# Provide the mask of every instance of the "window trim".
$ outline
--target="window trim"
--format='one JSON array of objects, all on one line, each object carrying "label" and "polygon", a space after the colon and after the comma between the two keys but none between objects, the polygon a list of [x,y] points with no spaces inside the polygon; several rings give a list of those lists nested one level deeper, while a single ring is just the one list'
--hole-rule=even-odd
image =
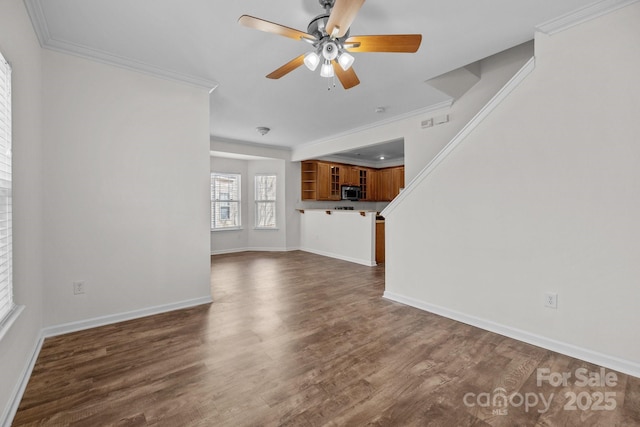
[{"label": "window trim", "polygon": [[[242,174],[238,173],[216,172],[210,172],[210,193],[211,197],[210,216],[210,231],[213,232],[237,230],[242,230]],[[215,210],[215,205],[221,203],[226,203],[224,202],[236,204],[237,208],[237,215],[236,224],[231,226],[221,227],[219,226],[214,228]],[[237,199],[232,199],[230,195],[228,199],[217,198],[219,199],[214,199],[214,180],[216,176],[223,177],[227,177],[237,179]]]},{"label": "window trim", "polygon": [[13,306],[4,319],[0,323],[0,342],[6,334],[22,312],[26,306],[22,305],[16,305],[15,302]]},{"label": "window trim", "polygon": [[[269,231],[274,230],[278,230],[277,211],[277,204],[278,200],[277,193],[277,183],[278,179],[277,174],[273,173],[259,173],[254,175],[254,230],[265,230]],[[258,199],[257,189],[258,189],[257,181],[259,177],[273,177],[275,181],[275,199]],[[274,207],[274,226],[259,226],[258,223],[260,215],[258,207],[260,203],[273,203]]]},{"label": "window trim", "polygon": [[1,81],[4,82],[1,93],[5,95],[1,98],[2,105],[6,105],[5,117],[3,131],[2,136],[5,141],[6,151],[2,156],[5,160],[2,173],[5,175],[2,179],[6,184],[5,189],[7,190],[6,203],[7,207],[6,220],[7,224],[6,229],[6,253],[1,255],[6,258],[6,278],[0,290],[7,291],[8,300],[7,304],[3,306],[3,312],[0,316],[0,340],[3,338],[25,307],[16,305],[13,282],[13,248],[12,237],[13,233],[12,214],[13,201],[12,192],[12,157],[11,153],[12,147],[12,86],[11,82],[12,78],[12,70],[10,65],[0,52]]}]

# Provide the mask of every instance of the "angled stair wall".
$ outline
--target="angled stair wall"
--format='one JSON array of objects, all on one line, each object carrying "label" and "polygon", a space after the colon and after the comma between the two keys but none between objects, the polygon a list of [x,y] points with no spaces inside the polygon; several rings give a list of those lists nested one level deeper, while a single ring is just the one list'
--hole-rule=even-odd
[{"label": "angled stair wall", "polygon": [[[536,60],[527,64],[513,80],[412,180],[402,194],[383,211],[386,221],[386,286],[385,297],[640,377],[640,343],[637,339],[640,263],[640,186],[640,87],[636,73],[640,66],[640,2],[607,2],[616,9],[588,21],[581,15],[579,24],[562,31],[535,34]],[[558,309],[543,307],[544,293],[558,293]]]}]

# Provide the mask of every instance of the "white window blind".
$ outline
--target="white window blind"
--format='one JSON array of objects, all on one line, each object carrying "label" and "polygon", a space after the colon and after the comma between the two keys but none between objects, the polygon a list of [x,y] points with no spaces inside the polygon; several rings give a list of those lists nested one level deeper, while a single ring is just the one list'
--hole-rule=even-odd
[{"label": "white window blind", "polygon": [[255,175],[255,202],[256,206],[255,223],[255,228],[276,228],[276,175]]},{"label": "white window blind", "polygon": [[241,175],[237,174],[211,173],[211,229],[214,230],[237,228],[241,227]]},{"label": "white window blind", "polygon": [[11,67],[0,53],[0,326],[4,323],[14,308],[12,282],[12,184],[11,137]]}]

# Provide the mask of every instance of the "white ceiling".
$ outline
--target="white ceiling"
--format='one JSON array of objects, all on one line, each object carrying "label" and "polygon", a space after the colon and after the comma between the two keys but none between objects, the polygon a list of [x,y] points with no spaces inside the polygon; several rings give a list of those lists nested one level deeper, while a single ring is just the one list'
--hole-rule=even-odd
[{"label": "white ceiling", "polygon": [[[328,80],[302,66],[277,81],[263,77],[298,55],[310,50],[307,43],[243,27],[236,22],[243,13],[305,31],[309,20],[324,11],[317,0],[256,0],[234,1],[204,0],[25,0],[37,33],[43,46],[62,51],[67,51],[216,89],[211,94],[211,135],[220,139],[289,147],[322,140],[361,127],[426,110],[451,100],[448,96],[425,83],[429,79],[532,39],[536,25],[590,4],[594,0],[455,0],[451,1],[419,0],[367,0],[351,26],[351,35],[418,33],[423,35],[422,45],[416,54],[380,53],[355,53],[354,68],[362,84],[345,91],[337,80],[335,89],[327,90]],[[256,131],[257,126],[268,126],[272,131],[263,137]],[[385,113],[375,113],[376,107],[385,107]]]}]

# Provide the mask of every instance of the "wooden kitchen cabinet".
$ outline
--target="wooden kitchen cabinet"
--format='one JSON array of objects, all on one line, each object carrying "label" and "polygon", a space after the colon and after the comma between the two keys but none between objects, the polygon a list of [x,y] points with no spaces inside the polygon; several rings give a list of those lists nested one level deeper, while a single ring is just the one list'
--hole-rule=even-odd
[{"label": "wooden kitchen cabinet", "polygon": [[392,181],[391,185],[392,191],[392,199],[396,197],[400,192],[400,190],[404,188],[405,184],[404,175],[404,166],[392,168]]},{"label": "wooden kitchen cabinet", "polygon": [[330,195],[331,191],[331,185],[330,180],[331,172],[330,165],[326,163],[317,163],[317,171],[318,169],[317,177],[318,181],[317,186],[317,196],[316,200],[329,200]]},{"label": "wooden kitchen cabinet", "polygon": [[384,220],[376,221],[376,238],[375,257],[376,263],[380,264],[385,262],[385,224]]},{"label": "wooden kitchen cabinet", "polygon": [[341,176],[344,168],[340,165],[334,164],[330,164],[330,191],[329,200],[341,200],[341,190],[342,180]]},{"label": "wooden kitchen cabinet", "polygon": [[318,200],[318,166],[317,162],[311,161],[301,162],[301,200]]},{"label": "wooden kitchen cabinet", "polygon": [[350,185],[359,186],[361,191],[361,196],[360,200],[367,201],[375,201],[375,184],[374,169],[356,166],[350,166],[342,169],[346,171],[345,175],[349,178],[345,178],[344,183],[346,185]]},{"label": "wooden kitchen cabinet", "polygon": [[399,192],[400,188],[404,187],[404,167],[398,167],[378,169],[313,160],[301,162],[301,200],[336,201],[341,199],[341,185],[361,186],[361,201],[391,201]]},{"label": "wooden kitchen cabinet", "polygon": [[367,192],[366,197],[367,195],[366,201],[377,201],[377,170],[369,168],[367,171]]},{"label": "wooden kitchen cabinet", "polygon": [[342,183],[344,185],[350,185],[355,186],[360,185],[360,168],[355,166],[343,166]]},{"label": "wooden kitchen cabinet", "polygon": [[317,162],[317,198],[314,200],[340,200],[341,196],[341,177],[342,165],[323,162]]},{"label": "wooden kitchen cabinet", "polygon": [[377,170],[377,200],[382,201],[392,201],[399,193],[401,188],[404,188],[404,166],[396,167]]},{"label": "wooden kitchen cabinet", "polygon": [[376,172],[377,178],[377,191],[376,196],[377,200],[382,201],[389,201],[393,199],[392,192],[392,173],[391,169],[381,169]]},{"label": "wooden kitchen cabinet", "polygon": [[367,201],[371,201],[375,200],[375,185],[373,185],[373,170],[368,168],[358,168],[358,181],[357,185],[361,186],[360,187],[361,193],[361,200]]}]

